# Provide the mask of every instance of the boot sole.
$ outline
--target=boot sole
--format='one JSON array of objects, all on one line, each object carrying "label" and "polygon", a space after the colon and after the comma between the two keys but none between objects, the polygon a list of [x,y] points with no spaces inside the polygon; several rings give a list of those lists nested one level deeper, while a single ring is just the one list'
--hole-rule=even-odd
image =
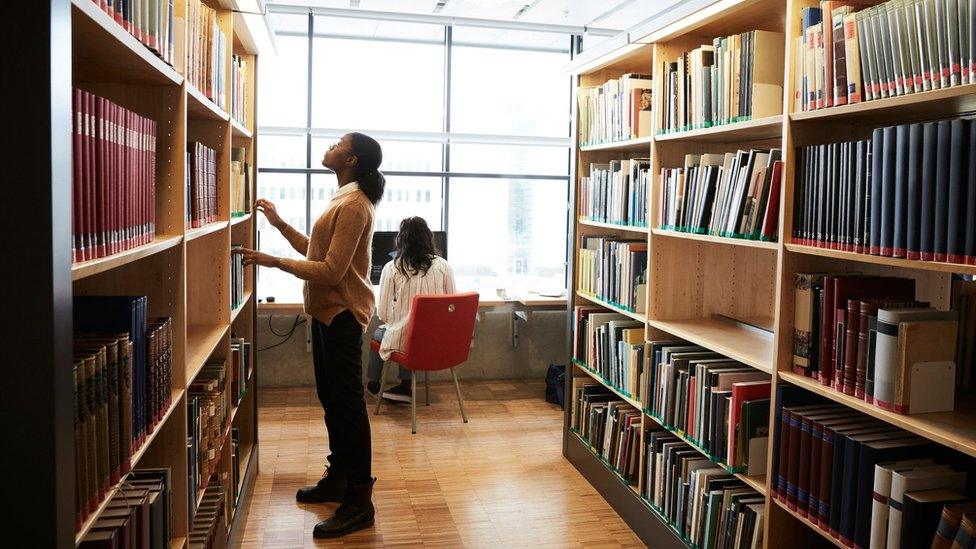
[{"label": "boot sole", "polygon": [[313,529],[313,538],[318,539],[330,539],[344,536],[357,531],[373,527],[375,523],[375,519],[371,519],[360,524],[351,525],[345,529],[326,532],[321,532],[317,530]]},{"label": "boot sole", "polygon": [[308,504],[331,503],[342,503],[344,496],[338,496],[334,498],[326,498],[322,499],[316,498],[305,498],[296,495],[296,501],[299,503]]}]

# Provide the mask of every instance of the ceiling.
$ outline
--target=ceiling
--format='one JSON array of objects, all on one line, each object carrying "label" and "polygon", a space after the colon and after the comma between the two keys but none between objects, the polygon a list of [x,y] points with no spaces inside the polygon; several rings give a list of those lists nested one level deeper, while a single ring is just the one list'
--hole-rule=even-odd
[{"label": "ceiling", "polygon": [[500,20],[511,20],[542,24],[585,26],[602,29],[625,30],[650,17],[682,2],[682,0],[272,0],[268,3],[333,8],[338,8],[411,14],[437,14],[445,16]]}]

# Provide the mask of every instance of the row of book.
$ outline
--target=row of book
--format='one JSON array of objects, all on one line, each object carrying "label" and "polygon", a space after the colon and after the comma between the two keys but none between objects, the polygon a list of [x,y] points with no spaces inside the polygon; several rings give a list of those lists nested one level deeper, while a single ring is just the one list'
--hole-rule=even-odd
[{"label": "row of book", "polygon": [[195,507],[195,500],[199,491],[217,470],[221,457],[222,446],[229,413],[227,402],[227,366],[225,360],[209,360],[187,389],[188,407],[188,448],[196,450],[192,456],[189,474],[191,509]]},{"label": "row of book", "polygon": [[245,292],[245,279],[246,272],[243,260],[243,255],[232,251],[230,255],[230,301],[231,309],[236,309],[244,303],[246,297]]},{"label": "row of book", "polygon": [[[907,414],[954,410],[955,385],[969,385],[973,373],[963,354],[966,346],[972,347],[973,334],[964,332],[971,319],[961,323],[957,311],[941,311],[915,299],[915,280],[907,278],[813,273],[797,273],[795,280],[794,356],[793,369],[795,373],[819,379],[822,384],[885,409]],[[964,292],[968,301],[976,294],[973,283],[959,280],[954,283],[955,293]],[[957,345],[957,339],[963,339],[963,345]]]},{"label": "row of book", "polygon": [[230,208],[232,217],[237,217],[246,215],[250,213],[252,200],[251,193],[252,170],[250,165],[246,160],[246,149],[242,147],[236,147],[231,149],[231,173],[230,186],[231,184],[230,197],[231,201]]},{"label": "row of book", "polygon": [[576,378],[574,382],[574,398],[571,416],[571,426],[577,433],[603,461],[607,462],[619,475],[631,484],[636,484],[639,476],[641,424],[641,412],[628,404],[604,386],[585,378]]},{"label": "row of book", "polygon": [[893,0],[859,10],[845,1],[820,1],[820,6],[804,8],[801,12],[802,35],[796,38],[794,111],[805,111],[915,93],[976,82],[976,3],[972,0]]},{"label": "row of book", "polygon": [[244,468],[248,465],[241,459],[247,456],[242,455],[243,449],[240,440],[240,432],[238,427],[231,427],[232,462],[231,473],[232,490],[231,499],[233,508],[237,508],[241,491],[243,478],[245,474]]},{"label": "row of book", "polygon": [[173,344],[172,321],[168,318],[146,319],[147,301],[145,297],[113,297],[78,296],[73,301],[74,345],[73,376],[74,382],[73,401],[75,436],[77,509],[79,522],[95,509],[108,491],[131,467],[131,457],[161,420],[172,399],[172,348]]},{"label": "row of book", "polygon": [[244,338],[232,334],[231,341],[231,402],[232,406],[238,406],[246,393],[250,376],[251,364],[251,352],[252,348],[251,343]]},{"label": "row of book", "polygon": [[231,53],[231,116],[239,122],[246,125],[248,118],[249,110],[247,104],[247,99],[249,92],[248,72],[249,68],[248,62],[243,56]]},{"label": "row of book", "polygon": [[611,385],[629,397],[637,397],[638,373],[644,369],[644,323],[599,307],[589,306],[575,306],[574,311],[574,358],[578,364],[596,373]]},{"label": "row of book", "polygon": [[174,65],[174,38],[176,34],[174,0],[93,0],[102,10],[108,14],[123,28],[168,64]]},{"label": "row of book", "polygon": [[186,204],[187,227],[200,227],[217,220],[218,213],[217,172],[217,151],[199,142],[189,142],[187,146],[186,159]]},{"label": "row of book", "polygon": [[785,40],[783,33],[755,30],[714,39],[712,44],[704,44],[672,61],[664,61],[665,92],[659,133],[670,133],[744,121],[782,114],[783,75]]},{"label": "row of book", "polygon": [[188,533],[187,546],[191,549],[224,549],[226,541],[226,533],[229,526],[229,517],[230,509],[227,490],[221,482],[211,482],[204,491],[199,507],[194,515]]},{"label": "row of book", "polygon": [[155,233],[156,123],[97,95],[75,88],[72,94],[72,261],[77,262],[108,256],[152,241]]},{"label": "row of book", "polygon": [[579,291],[584,294],[634,313],[643,313],[646,309],[646,293],[648,258],[647,240],[625,240],[615,236],[598,235],[581,237],[581,246],[578,257]]},{"label": "row of book", "polygon": [[586,146],[630,140],[651,135],[652,83],[650,75],[628,73],[617,79],[612,79],[600,86],[581,87],[577,90],[579,125],[579,141],[582,146]]},{"label": "row of book", "polygon": [[578,213],[581,219],[628,226],[647,227],[648,184],[650,177],[650,159],[635,159],[613,160],[606,164],[590,164],[590,176],[581,176],[580,183]]},{"label": "row of book", "polygon": [[78,545],[79,549],[101,549],[106,548],[129,549],[166,549],[170,546],[173,502],[171,471],[169,467],[137,469],[131,471]]},{"label": "row of book", "polygon": [[968,118],[910,124],[874,129],[869,140],[802,147],[800,151],[796,180],[793,239],[800,244],[853,252],[926,261],[976,264],[976,210],[976,123]]},{"label": "row of book", "polygon": [[226,35],[218,24],[217,12],[201,0],[187,0],[186,9],[187,45],[186,80],[220,108],[226,108],[227,100],[228,41]]},{"label": "row of book", "polygon": [[963,495],[971,492],[971,460],[911,433],[838,404],[826,403],[794,385],[777,386],[777,406],[774,418],[777,442],[774,446],[772,479],[773,495],[793,511],[848,546],[878,548],[931,547],[944,504],[970,500]]},{"label": "row of book", "polygon": [[782,174],[781,150],[777,149],[767,150],[753,150],[721,154],[687,154],[683,168],[662,169],[660,176],[660,228],[676,231],[755,240],[774,241],[778,238],[779,203]]}]

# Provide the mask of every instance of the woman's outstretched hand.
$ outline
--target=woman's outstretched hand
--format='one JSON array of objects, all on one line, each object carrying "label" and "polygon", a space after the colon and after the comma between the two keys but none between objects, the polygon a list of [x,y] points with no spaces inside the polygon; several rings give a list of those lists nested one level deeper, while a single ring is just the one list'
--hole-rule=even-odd
[{"label": "woman's outstretched hand", "polygon": [[255,209],[263,213],[269,223],[274,227],[280,230],[283,222],[276,209],[274,203],[269,200],[261,198],[255,202]]},{"label": "woman's outstretched hand", "polygon": [[232,252],[240,254],[243,256],[243,261],[245,266],[254,265],[258,265],[268,267],[280,267],[280,258],[258,251],[241,247],[235,247]]}]

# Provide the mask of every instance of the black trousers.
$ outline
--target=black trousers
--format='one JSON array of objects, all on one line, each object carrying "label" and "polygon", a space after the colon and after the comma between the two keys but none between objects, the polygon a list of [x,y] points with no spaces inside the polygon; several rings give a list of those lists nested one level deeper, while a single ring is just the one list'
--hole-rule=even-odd
[{"label": "black trousers", "polygon": [[331,454],[327,457],[331,471],[348,477],[350,482],[358,484],[369,482],[371,478],[371,436],[362,383],[362,347],[363,329],[350,311],[346,310],[335,317],[329,326],[313,318],[312,335],[313,362],[318,397],[323,407]]}]

